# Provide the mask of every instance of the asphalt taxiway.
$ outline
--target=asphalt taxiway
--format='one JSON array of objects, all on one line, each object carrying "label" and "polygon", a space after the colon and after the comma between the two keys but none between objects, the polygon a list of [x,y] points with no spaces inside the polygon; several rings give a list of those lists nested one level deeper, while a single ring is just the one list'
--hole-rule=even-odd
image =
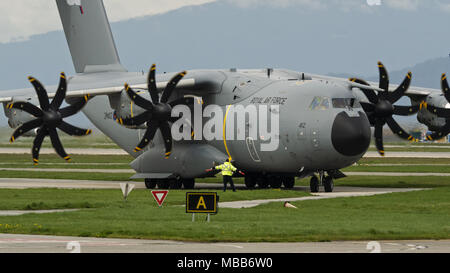
[{"label": "asphalt taxiway", "polygon": [[[387,151],[384,157],[405,158],[450,158],[450,153],[450,148],[447,148],[449,151],[429,152],[418,151],[414,151],[414,148],[411,148],[411,151],[403,151],[399,152],[393,151]],[[124,150],[120,149],[96,148],[66,148],[66,153],[76,155],[78,154],[83,155],[129,155]],[[6,147],[0,148],[0,154],[30,154],[31,150],[30,148]],[[371,158],[377,157],[381,157],[378,152],[374,151],[367,151],[364,157]],[[54,154],[54,148],[41,148],[40,154]]]},{"label": "asphalt taxiway", "polygon": [[84,237],[49,236],[35,235],[6,234],[0,234],[0,253],[334,253],[366,253],[377,251],[384,253],[450,253],[450,240],[418,240],[396,241],[347,241],[325,242],[295,243],[244,243],[238,242],[228,243],[224,242],[212,243],[189,242],[160,240],[126,239],[92,238]]}]

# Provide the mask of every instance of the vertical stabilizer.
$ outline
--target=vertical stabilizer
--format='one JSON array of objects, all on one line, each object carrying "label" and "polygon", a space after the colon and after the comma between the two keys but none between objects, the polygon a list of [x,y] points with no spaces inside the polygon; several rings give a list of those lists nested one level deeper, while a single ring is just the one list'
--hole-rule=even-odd
[{"label": "vertical stabilizer", "polygon": [[59,12],[68,44],[72,57],[75,69],[77,73],[105,72],[110,71],[126,71],[121,64],[114,41],[104,6],[102,0],[56,0]]}]

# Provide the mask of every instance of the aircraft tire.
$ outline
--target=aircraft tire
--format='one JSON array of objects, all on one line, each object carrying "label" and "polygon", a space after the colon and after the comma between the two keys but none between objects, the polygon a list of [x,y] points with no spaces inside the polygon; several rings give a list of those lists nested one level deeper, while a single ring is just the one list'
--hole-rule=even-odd
[{"label": "aircraft tire", "polygon": [[269,183],[271,188],[281,188],[282,184],[282,177],[278,176],[270,176],[268,177],[268,181]]},{"label": "aircraft tire", "polygon": [[333,192],[334,186],[334,182],[332,177],[330,176],[326,176],[323,181],[325,192]]},{"label": "aircraft tire", "polygon": [[244,179],[246,187],[250,189],[251,189],[255,188],[256,184],[256,180],[255,176],[251,175],[246,175]]},{"label": "aircraft tire", "polygon": [[157,184],[159,189],[169,189],[170,185],[170,181],[167,179],[158,179],[158,180]]},{"label": "aircraft tire", "polygon": [[145,179],[145,185],[147,189],[154,189],[156,187],[157,183],[155,179],[147,179],[149,178]]},{"label": "aircraft tire", "polygon": [[257,178],[257,184],[259,188],[264,189],[268,188],[269,187],[269,183],[267,177],[262,175]]},{"label": "aircraft tire", "polygon": [[195,183],[195,179],[191,178],[193,179],[182,179],[182,182],[184,189],[194,189]]},{"label": "aircraft tire", "polygon": [[283,177],[282,181],[285,188],[290,189],[292,189],[295,185],[295,177]]},{"label": "aircraft tire", "polygon": [[319,192],[319,181],[318,177],[314,175],[314,176],[311,177],[310,184],[310,191],[314,193]]},{"label": "aircraft tire", "polygon": [[183,184],[182,181],[183,180],[177,179],[169,179],[170,185],[170,189],[181,189]]}]

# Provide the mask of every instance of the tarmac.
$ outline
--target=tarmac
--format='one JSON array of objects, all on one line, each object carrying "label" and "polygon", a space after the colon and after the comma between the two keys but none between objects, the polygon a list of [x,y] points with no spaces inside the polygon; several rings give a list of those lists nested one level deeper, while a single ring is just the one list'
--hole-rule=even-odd
[{"label": "tarmac", "polygon": [[450,158],[450,152],[402,152],[386,151],[386,154],[382,157],[378,152],[374,151],[369,151],[362,157],[369,158],[421,158]]},{"label": "tarmac", "polygon": [[[36,172],[46,172],[69,173],[124,173],[134,174],[135,172],[132,168],[125,169],[89,169],[67,168],[32,168],[34,167],[26,168],[1,168],[0,166],[0,171],[13,171]],[[345,175],[350,176],[450,176],[450,173],[440,173],[428,172],[424,173],[414,172],[344,172]]]},{"label": "tarmac", "polygon": [[[77,154],[86,155],[127,155],[128,153],[121,149],[95,148],[66,148],[66,153],[75,155]],[[417,158],[450,158],[450,152],[404,152],[386,151],[385,157],[392,157],[396,158],[401,157],[406,158],[410,157]],[[20,148],[14,147],[8,148],[4,147],[0,149],[0,154],[31,154],[31,148]],[[378,157],[382,157],[375,151],[369,151],[363,156],[369,158]],[[41,148],[40,154],[54,154],[54,148]]]},{"label": "tarmac", "polygon": [[450,253],[450,240],[417,240],[395,241],[348,241],[293,243],[248,243],[238,242],[228,243],[224,242],[210,243],[191,242],[160,240],[126,239],[93,238],[85,237],[50,236],[36,235],[4,234],[0,234],[0,253],[368,253],[372,252],[387,253]]},{"label": "tarmac", "polygon": [[[93,155],[129,155],[124,150],[120,149],[97,148],[65,148],[66,152],[69,154]],[[31,148],[24,148],[13,147],[9,148],[0,148],[0,154],[31,154]],[[53,148],[41,148],[38,154],[54,154],[55,152]]]}]

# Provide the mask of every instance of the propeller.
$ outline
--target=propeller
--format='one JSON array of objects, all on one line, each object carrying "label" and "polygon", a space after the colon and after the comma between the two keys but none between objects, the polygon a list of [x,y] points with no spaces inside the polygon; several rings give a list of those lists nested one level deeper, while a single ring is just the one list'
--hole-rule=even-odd
[{"label": "propeller", "polygon": [[148,89],[151,99],[151,101],[146,100],[133,91],[131,87],[126,82],[125,87],[126,93],[133,102],[140,107],[146,110],[146,111],[134,117],[126,118],[120,118],[116,120],[119,124],[127,126],[135,126],[147,123],[147,129],[142,139],[133,151],[136,152],[141,151],[154,137],[157,130],[159,128],[164,140],[165,150],[165,158],[167,159],[170,155],[172,151],[172,141],[171,128],[169,122],[174,122],[180,117],[171,117],[172,108],[179,104],[188,105],[193,105],[195,100],[193,97],[185,97],[169,102],[168,100],[179,81],[187,74],[186,70],[177,74],[169,81],[162,94],[161,98],[158,97],[158,94],[155,77],[156,66],[154,63],[149,70],[147,81]]},{"label": "propeller", "polygon": [[[387,123],[392,132],[404,139],[412,141],[418,141],[408,133],[393,119],[393,115],[408,116],[416,113],[421,109],[427,105],[424,101],[419,104],[414,106],[402,106],[394,105],[405,93],[408,89],[411,82],[412,73],[408,72],[402,83],[393,92],[389,92],[389,78],[387,70],[381,62],[378,62],[379,73],[380,75],[379,84],[379,88],[385,91],[376,93],[371,89],[360,88],[370,102],[359,102],[368,116],[371,125],[375,126],[374,136],[377,150],[381,156],[384,156],[383,137],[382,128]],[[352,78],[348,80],[364,85],[370,86],[366,81],[356,78]]]},{"label": "propeller", "polygon": [[36,136],[33,143],[32,154],[34,165],[37,165],[39,161],[39,152],[45,136],[50,136],[51,142],[57,154],[69,162],[71,159],[64,150],[57,132],[57,128],[70,135],[75,136],[81,136],[88,135],[93,131],[89,129],[81,129],[62,120],[65,118],[71,116],[79,112],[91,97],[88,95],[71,105],[60,109],[62,103],[66,96],[67,84],[65,74],[61,72],[59,86],[53,99],[50,103],[47,92],[41,83],[36,79],[32,77],[27,78],[33,86],[35,90],[40,104],[40,108],[28,102],[14,102],[7,105],[7,109],[15,108],[26,112],[37,118],[23,124],[18,128],[14,132],[9,141],[12,143],[20,136],[33,129],[38,128]]},{"label": "propeller", "polygon": [[[431,141],[440,139],[446,136],[450,133],[450,109],[446,108],[437,107],[435,106],[426,104],[426,109],[432,113],[438,115],[436,116],[441,117],[446,119],[445,125],[438,130],[433,132],[432,134],[427,136],[427,139]],[[449,101],[450,104],[450,90],[446,75],[444,72],[441,77],[441,89],[448,103]]]}]

